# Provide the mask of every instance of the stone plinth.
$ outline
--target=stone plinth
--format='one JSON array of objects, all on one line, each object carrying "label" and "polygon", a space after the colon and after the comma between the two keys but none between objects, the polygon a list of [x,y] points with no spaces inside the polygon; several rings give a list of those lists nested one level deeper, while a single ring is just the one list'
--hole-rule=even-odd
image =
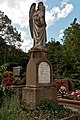
[{"label": "stone plinth", "polygon": [[55,103],[57,103],[57,91],[55,87],[54,88],[53,77],[53,71],[52,66],[49,61],[48,57],[48,53],[46,48],[44,49],[31,49],[30,52],[30,57],[29,61],[27,65],[26,76],[26,86],[27,87],[23,88],[22,93],[22,99],[25,104],[26,102],[26,105],[36,106],[40,101],[49,100],[50,100]]},{"label": "stone plinth", "polygon": [[57,105],[57,96],[56,92],[57,92],[55,87],[53,86],[47,86],[43,87],[37,87],[39,88],[35,87],[36,88],[32,87],[25,87],[22,91],[22,96],[23,94],[22,98],[24,99],[22,99],[25,104],[30,106],[31,107],[36,107],[39,102],[41,101],[50,100],[52,102],[56,103]]}]

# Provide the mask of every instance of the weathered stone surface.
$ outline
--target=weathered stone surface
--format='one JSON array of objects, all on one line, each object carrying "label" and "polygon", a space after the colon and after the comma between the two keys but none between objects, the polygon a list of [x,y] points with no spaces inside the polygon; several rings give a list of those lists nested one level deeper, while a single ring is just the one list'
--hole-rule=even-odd
[{"label": "weathered stone surface", "polygon": [[[26,75],[27,73],[26,78],[26,85],[37,86],[49,85],[53,84],[53,72],[52,67],[48,59],[48,52],[46,51],[34,49],[35,50],[31,50],[30,53],[30,57],[29,61],[27,65],[27,70]],[[44,78],[43,74],[41,76],[40,70],[41,67],[39,66],[42,64],[46,64],[48,68],[46,71],[44,66],[43,65],[43,70],[41,72],[45,72],[43,73],[46,74],[46,77]],[[45,79],[43,81],[41,79]]]},{"label": "weathered stone surface", "polygon": [[51,100],[52,102],[57,103],[57,90],[55,86],[54,88],[53,79],[53,70],[51,65],[48,59],[48,52],[46,50],[32,49],[30,52],[30,58],[27,66],[26,77],[26,86],[27,87],[23,88],[22,93],[22,100],[25,104],[26,102],[26,105],[34,106],[34,107],[41,101],[47,100]]},{"label": "weathered stone surface", "polygon": [[29,87],[30,86],[26,87],[22,90],[22,98],[24,99],[22,99],[26,105],[30,105],[32,107],[36,107],[39,102],[42,101],[48,100],[53,102],[56,103],[57,103],[57,96],[56,92],[57,92],[55,87],[53,86],[37,87],[39,88]]},{"label": "weathered stone surface", "polygon": [[74,115],[72,115],[69,117],[63,118],[59,120],[77,120],[76,117],[75,113]]},{"label": "weathered stone surface", "polygon": [[43,3],[44,2],[39,2],[37,7],[39,8],[36,10],[36,3],[33,3],[30,8],[29,13],[29,23],[31,35],[32,39],[33,37],[34,43],[33,47],[36,48],[41,49],[43,49],[41,48],[46,46],[47,37],[46,39],[46,29],[45,14],[45,7]]},{"label": "weathered stone surface", "polygon": [[34,107],[41,101],[47,100],[51,100],[52,102],[57,103],[57,90],[54,86],[53,81],[53,71],[51,63],[49,61],[48,56],[48,52],[46,46],[46,32],[45,27],[46,29],[45,16],[45,5],[44,7],[43,2],[39,2],[38,4],[38,8],[37,10],[35,9],[36,5],[35,3],[32,4],[30,8],[29,15],[29,19],[31,35],[34,40],[34,44],[32,49],[30,51],[30,57],[29,61],[27,65],[26,72],[26,86],[22,91],[22,99],[25,104],[26,102],[26,105],[34,106]]},{"label": "weathered stone surface", "polygon": [[48,63],[46,62],[42,62],[39,64],[38,71],[38,82],[41,83],[50,83],[50,67]]}]

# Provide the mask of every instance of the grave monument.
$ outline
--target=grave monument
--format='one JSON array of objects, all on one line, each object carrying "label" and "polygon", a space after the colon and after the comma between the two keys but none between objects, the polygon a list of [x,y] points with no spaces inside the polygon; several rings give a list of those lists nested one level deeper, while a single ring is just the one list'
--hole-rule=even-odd
[{"label": "grave monument", "polygon": [[48,55],[48,51],[46,47],[46,40],[47,42],[46,34],[46,30],[45,13],[45,7],[43,3],[44,2],[40,2],[39,1],[38,6],[36,11],[36,3],[33,3],[30,8],[29,15],[29,24],[30,28],[31,36],[33,39],[34,43],[33,48],[30,49],[29,54],[30,52],[30,57],[29,61],[27,65],[26,74],[26,86],[23,88],[22,93],[22,101],[27,105],[34,106],[34,107],[41,101],[49,100],[55,103],[57,103],[57,90],[55,86],[54,87],[53,78],[53,69],[51,63],[49,62]]}]

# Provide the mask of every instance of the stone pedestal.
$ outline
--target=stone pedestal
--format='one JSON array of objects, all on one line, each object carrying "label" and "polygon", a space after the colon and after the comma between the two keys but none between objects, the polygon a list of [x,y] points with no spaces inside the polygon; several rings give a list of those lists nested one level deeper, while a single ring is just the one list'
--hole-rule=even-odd
[{"label": "stone pedestal", "polygon": [[26,105],[29,105],[35,107],[40,101],[49,100],[55,103],[57,103],[57,91],[55,87],[54,88],[53,79],[53,70],[48,58],[48,53],[46,48],[44,49],[31,49],[30,52],[30,58],[27,66],[26,75],[26,86],[27,87],[23,88],[22,93],[22,99],[25,104],[26,102]]},{"label": "stone pedestal", "polygon": [[55,87],[53,86],[47,86],[43,87],[25,87],[23,90],[23,102],[27,105],[25,106],[29,105],[31,107],[36,107],[39,102],[42,101],[48,100],[54,102],[52,103],[57,103],[57,99],[56,92],[57,92]]}]

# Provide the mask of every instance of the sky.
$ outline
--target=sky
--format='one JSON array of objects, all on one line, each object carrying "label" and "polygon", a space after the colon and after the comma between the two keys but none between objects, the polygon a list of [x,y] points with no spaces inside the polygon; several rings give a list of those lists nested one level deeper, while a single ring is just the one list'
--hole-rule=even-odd
[{"label": "sky", "polygon": [[80,10],[79,12],[80,6],[80,0],[0,0],[0,10],[11,19],[13,27],[17,27],[16,28],[20,33],[21,31],[21,37],[23,41],[21,49],[25,52],[28,52],[28,49],[29,51],[32,46],[33,48],[33,39],[31,37],[29,26],[29,11],[31,4],[35,2],[37,6],[38,2],[42,1],[44,4],[46,9],[45,12],[45,18],[47,26],[46,30],[47,34],[47,42],[51,41],[51,38],[55,39],[57,41],[61,42],[61,39],[63,35],[63,31],[70,26],[71,23],[73,22],[74,18],[77,18],[77,22],[80,23]]}]

